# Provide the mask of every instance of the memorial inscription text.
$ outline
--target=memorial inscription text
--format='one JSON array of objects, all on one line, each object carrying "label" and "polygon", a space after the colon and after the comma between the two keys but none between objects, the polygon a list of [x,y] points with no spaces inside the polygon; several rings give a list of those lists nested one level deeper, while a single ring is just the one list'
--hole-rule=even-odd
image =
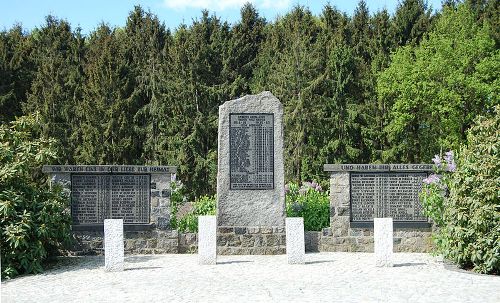
[{"label": "memorial inscription text", "polygon": [[263,190],[274,189],[274,114],[252,114],[242,113],[240,114],[230,114],[230,127],[229,131],[230,139],[230,189],[235,190],[251,190],[258,189]]},{"label": "memorial inscription text", "polygon": [[427,218],[424,216],[422,206],[418,196],[422,188],[422,181],[428,175],[425,173],[407,172],[409,173],[351,173],[351,221],[356,222],[362,222],[373,221],[373,218],[392,217],[394,221],[413,222],[426,222]]},{"label": "memorial inscription text", "polygon": [[72,186],[71,193],[72,197],[71,210],[73,220],[73,224],[102,224],[105,219],[123,219],[125,223],[149,223],[150,191],[150,182],[149,175],[72,175]]}]

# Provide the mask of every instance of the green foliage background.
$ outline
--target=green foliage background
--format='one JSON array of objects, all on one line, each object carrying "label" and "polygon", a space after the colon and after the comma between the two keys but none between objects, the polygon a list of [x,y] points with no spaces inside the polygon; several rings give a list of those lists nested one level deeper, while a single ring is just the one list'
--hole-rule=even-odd
[{"label": "green foliage background", "polygon": [[68,21],[49,16],[40,27],[28,32],[18,25],[0,32],[0,121],[7,122],[21,115],[39,112],[43,138],[56,137],[60,164],[120,164],[177,165],[179,178],[185,182],[189,199],[215,194],[216,182],[218,105],[243,95],[269,90],[284,103],[285,169],[287,181],[321,180],[323,163],[426,162],[442,149],[454,148],[465,141],[465,133],[476,115],[488,112],[499,100],[498,6],[495,1],[446,1],[441,11],[432,12],[424,0],[402,0],[392,15],[386,10],[370,13],[366,2],[360,1],[353,15],[349,16],[328,4],[317,17],[305,7],[296,6],[283,16],[273,21],[264,20],[250,3],[242,7],[240,21],[232,25],[205,11],[196,19],[173,30],[168,29],[156,15],[139,7],[132,8],[124,27],[112,27],[102,22],[88,36],[72,28]]},{"label": "green foliage background", "polygon": [[203,196],[195,200],[193,204],[193,208],[187,213],[182,215],[178,215],[177,211],[179,206],[184,203],[176,203],[175,210],[171,214],[171,224],[172,228],[176,228],[181,232],[198,232],[198,217],[206,215],[216,215],[216,204],[217,200],[215,195],[213,196]]},{"label": "green foliage background", "polygon": [[305,182],[300,186],[294,182],[287,184],[286,201],[286,211],[287,217],[303,217],[304,223],[304,229],[307,231],[319,231],[330,226],[330,209],[329,192],[322,190],[321,186],[314,182]]},{"label": "green foliage background", "polygon": [[467,134],[467,144],[462,146],[456,158],[457,169],[453,173],[441,172],[442,177],[440,182],[425,186],[423,194],[425,211],[437,226],[437,230],[434,234],[435,241],[438,251],[461,266],[483,273],[500,274],[500,129],[500,106],[497,106],[494,112],[490,113],[489,117],[478,117],[475,124]]},{"label": "green foliage background", "polygon": [[[184,202],[198,198],[193,214],[182,222],[172,218],[172,226],[194,230],[194,215],[212,211],[216,184],[218,107],[226,101],[248,94],[269,90],[284,104],[285,171],[287,183],[324,179],[323,163],[428,163],[440,150],[456,149],[466,142],[467,131],[477,116],[489,116],[500,102],[499,4],[493,0],[444,1],[442,10],[433,12],[424,0],[402,0],[392,14],[385,10],[370,13],[367,4],[361,0],[352,17],[327,4],[317,17],[305,7],[297,6],[274,21],[265,20],[250,3],[242,7],[240,21],[232,25],[203,10],[198,19],[170,30],[151,12],[134,6],[124,27],[112,27],[102,22],[88,36],[72,28],[68,21],[48,15],[44,24],[28,33],[19,25],[0,32],[0,122],[2,126],[2,170],[1,179],[2,245],[9,245],[11,253],[1,255],[7,264],[2,275],[14,275],[13,267],[22,272],[36,272],[50,249],[65,238],[69,218],[64,211],[66,201],[57,190],[49,191],[36,170],[42,164],[121,164],[176,165],[185,186],[172,193],[172,213]],[[458,160],[469,170],[457,174],[453,187],[457,196],[450,196],[461,222],[471,222],[472,226],[459,225],[451,231],[464,240],[462,233],[478,232],[483,242],[458,242],[450,252],[459,262],[476,266],[483,272],[496,266],[490,248],[500,245],[482,230],[490,225],[481,213],[499,205],[495,197],[479,200],[480,196],[491,192],[478,192],[466,186],[474,179],[478,189],[491,188],[492,166],[477,166],[480,171],[466,163],[482,164],[471,141],[486,137],[477,129],[471,132],[468,146]],[[323,195],[312,191],[307,200],[292,200],[304,206],[301,210],[288,208],[289,215],[304,215],[307,228],[317,230],[327,224],[325,202]],[[498,134],[490,141],[477,141],[482,152],[490,154],[498,142]],[[37,114],[37,118],[22,119],[9,126],[18,116]],[[314,209],[314,214],[305,215],[308,209]]]},{"label": "green foliage background", "polygon": [[62,193],[60,188],[48,188],[46,176],[41,174],[41,165],[53,161],[56,157],[54,145],[55,139],[40,139],[39,135],[41,126],[39,116],[31,115],[17,120],[5,125],[0,126],[0,233],[2,267],[1,278],[12,277],[24,273],[37,273],[42,271],[42,262],[70,239],[70,218],[68,198]]}]

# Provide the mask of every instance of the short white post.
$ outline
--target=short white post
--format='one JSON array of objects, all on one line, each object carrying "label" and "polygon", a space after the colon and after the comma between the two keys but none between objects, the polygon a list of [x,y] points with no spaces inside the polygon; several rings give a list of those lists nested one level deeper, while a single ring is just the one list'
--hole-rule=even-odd
[{"label": "short white post", "polygon": [[294,217],[292,218],[286,218],[286,251],[288,262],[288,264],[305,264],[305,251],[304,228],[304,223],[302,217]]},{"label": "short white post", "polygon": [[216,220],[216,216],[198,216],[198,248],[199,264],[204,265],[215,265],[216,263],[217,254],[216,249],[217,249],[216,242],[216,231],[217,227]]},{"label": "short white post", "polygon": [[124,267],[124,248],[123,225],[123,219],[104,219],[104,229],[105,267],[105,271],[123,271]]},{"label": "short white post", "polygon": [[374,242],[375,264],[378,267],[393,267],[393,218],[374,218]]}]

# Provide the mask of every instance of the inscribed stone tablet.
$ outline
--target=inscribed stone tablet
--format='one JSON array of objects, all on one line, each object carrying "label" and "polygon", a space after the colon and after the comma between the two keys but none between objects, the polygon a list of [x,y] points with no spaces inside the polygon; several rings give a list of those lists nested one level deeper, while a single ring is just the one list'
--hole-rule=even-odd
[{"label": "inscribed stone tablet", "polygon": [[72,200],[71,207],[73,220],[74,224],[102,224],[105,218],[118,219],[124,219],[124,223],[149,223],[150,193],[150,179],[149,175],[123,175],[119,174],[115,175],[92,175],[88,174],[76,175],[72,175],[72,186],[71,190]]},{"label": "inscribed stone tablet", "polygon": [[384,173],[351,173],[351,220],[354,222],[362,222],[371,221],[376,217],[391,217],[396,221],[421,222],[426,222],[427,218],[423,214],[422,206],[419,197],[419,193],[422,188],[422,183],[427,174],[425,173]]},{"label": "inscribed stone tablet", "polygon": [[230,144],[230,189],[235,190],[270,189],[274,189],[274,134],[273,130],[274,124],[274,114],[259,114],[237,113],[235,114],[230,114],[230,136],[229,140]]},{"label": "inscribed stone tablet", "polygon": [[123,218],[125,223],[148,223],[149,219],[149,189],[150,183],[148,175],[113,175],[111,185],[111,208],[110,218]]},{"label": "inscribed stone tablet", "polygon": [[71,206],[73,222],[75,224],[88,224],[103,223],[106,215],[106,206],[109,202],[109,198],[110,176],[96,175],[73,175],[71,183],[71,193],[72,201]]},{"label": "inscribed stone tablet", "polygon": [[224,227],[230,226],[245,227],[259,227],[266,226],[273,227],[285,225],[285,205],[283,153],[283,106],[278,99],[267,91],[257,95],[250,95],[234,100],[228,101],[219,107],[217,194],[217,225]]}]

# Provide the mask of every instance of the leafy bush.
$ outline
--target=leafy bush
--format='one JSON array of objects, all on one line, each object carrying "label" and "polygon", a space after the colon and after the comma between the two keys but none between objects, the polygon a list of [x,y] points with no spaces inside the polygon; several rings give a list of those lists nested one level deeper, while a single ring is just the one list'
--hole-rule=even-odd
[{"label": "leafy bush", "polygon": [[179,209],[187,203],[187,190],[180,180],[171,183],[171,217],[170,224],[173,229],[177,229],[182,232],[197,232],[198,228],[198,216],[203,215],[215,215],[216,209],[216,196],[204,196],[194,201],[193,207],[187,214],[179,214]]},{"label": "leafy bush", "polygon": [[171,187],[171,195],[170,199],[171,207],[170,227],[177,230],[179,222],[177,217],[178,213],[180,207],[187,202],[186,189],[181,181],[174,181],[170,183]]},{"label": "leafy bush", "polygon": [[286,198],[286,212],[288,217],[304,217],[304,228],[308,231],[318,231],[329,226],[330,213],[329,198],[328,191],[323,191],[320,185],[313,181],[314,182],[303,182],[302,186],[292,182],[285,186]]},{"label": "leafy bush", "polygon": [[467,134],[467,145],[462,147],[455,160],[452,152],[447,152],[444,161],[438,154],[434,159],[437,174],[433,174],[426,179],[422,193],[424,207],[428,216],[436,223],[437,229],[433,235],[438,252],[442,253],[444,257],[453,261],[463,268],[471,268],[476,272],[500,274],[500,268],[500,140],[500,106],[496,106],[494,116],[488,119],[481,116]]},{"label": "leafy bush", "polygon": [[198,228],[198,216],[207,215],[215,215],[216,211],[216,195],[212,196],[204,196],[198,199],[194,202],[194,206],[192,210],[184,216],[179,219],[178,227],[179,231],[186,232],[197,232]]},{"label": "leafy bush", "polygon": [[0,222],[1,232],[0,236],[2,267],[2,277],[10,278],[23,273],[37,273],[43,271],[42,262],[62,243],[70,240],[70,216],[67,197],[63,194],[61,188],[55,187],[51,189],[46,184],[46,176],[41,174],[41,165],[56,158],[54,147],[55,139],[42,139],[37,137],[39,122],[38,116],[34,115],[20,118],[8,125],[0,125]]}]

